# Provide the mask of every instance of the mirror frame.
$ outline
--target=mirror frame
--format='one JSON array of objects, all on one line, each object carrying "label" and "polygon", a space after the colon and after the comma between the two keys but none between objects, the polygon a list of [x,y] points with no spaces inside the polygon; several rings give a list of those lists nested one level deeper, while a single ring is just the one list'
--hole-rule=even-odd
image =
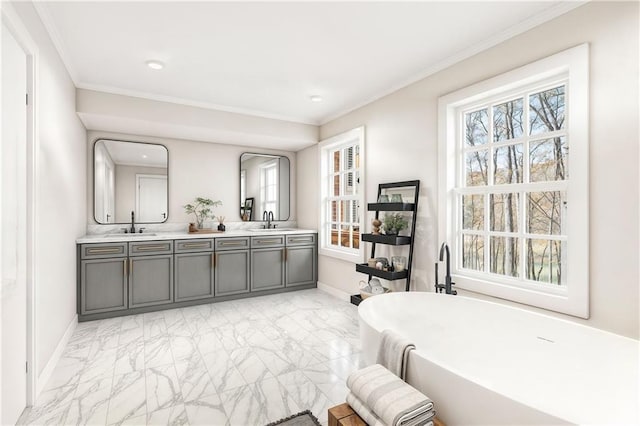
[{"label": "mirror frame", "polygon": [[[242,159],[243,155],[247,154],[252,155],[276,157],[281,157],[286,158],[289,163],[289,171],[288,188],[287,188],[289,195],[289,209],[287,217],[284,219],[274,219],[273,222],[285,222],[290,220],[291,214],[291,159],[287,155],[277,154],[260,153],[252,152],[241,152],[239,159],[239,163],[238,176],[240,181],[240,177],[242,170]],[[239,181],[238,191],[239,199],[241,194],[241,186]],[[253,219],[246,222],[262,222],[262,220]],[[240,220],[242,221],[242,216],[239,211]]]},{"label": "mirror frame", "polygon": [[165,223],[168,221],[170,214],[169,212],[170,208],[170,192],[169,188],[170,176],[169,170],[170,160],[169,150],[165,145],[158,143],[134,141],[101,137],[94,140],[92,147],[92,173],[93,217],[94,222],[99,225],[103,225],[107,226],[112,225],[118,225],[129,224],[129,222],[102,223],[97,221],[96,216],[95,183],[95,152],[97,143],[101,141],[109,141],[133,143],[140,144],[160,146],[166,150],[167,158],[167,217],[161,222],[136,222],[136,224],[140,223],[145,224],[156,224]]}]

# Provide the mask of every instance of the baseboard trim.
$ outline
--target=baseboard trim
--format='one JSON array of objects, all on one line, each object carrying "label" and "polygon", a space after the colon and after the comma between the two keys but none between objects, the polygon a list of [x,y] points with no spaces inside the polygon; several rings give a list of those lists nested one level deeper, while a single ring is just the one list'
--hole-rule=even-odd
[{"label": "baseboard trim", "polygon": [[71,321],[42,372],[36,379],[36,400],[45,387],[64,351],[78,323],[78,317],[76,313]]},{"label": "baseboard trim", "polygon": [[349,302],[350,300],[350,294],[334,287],[319,281],[317,283],[317,287],[318,289],[334,296],[342,300]]}]

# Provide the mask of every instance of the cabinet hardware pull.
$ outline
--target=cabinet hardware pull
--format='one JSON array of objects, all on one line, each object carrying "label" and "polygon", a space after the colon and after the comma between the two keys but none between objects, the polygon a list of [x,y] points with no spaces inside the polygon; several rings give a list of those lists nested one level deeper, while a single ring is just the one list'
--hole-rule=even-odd
[{"label": "cabinet hardware pull", "polygon": [[94,248],[92,249],[88,249],[87,252],[89,254],[98,254],[105,253],[103,254],[110,253],[119,253],[121,250],[121,248]]},{"label": "cabinet hardware pull", "polygon": [[160,250],[165,250],[169,247],[165,246],[159,246],[155,245],[157,246],[139,246],[135,248],[137,251],[141,251]]},{"label": "cabinet hardware pull", "polygon": [[247,244],[244,242],[221,242],[220,245],[223,246],[236,246],[240,245],[243,246]]},{"label": "cabinet hardware pull", "polygon": [[182,245],[185,248],[206,248],[210,245],[207,243],[186,243]]},{"label": "cabinet hardware pull", "polygon": [[127,269],[128,263],[128,259],[124,258],[126,259],[123,259],[123,266],[124,276],[126,277],[128,274],[128,267]]}]

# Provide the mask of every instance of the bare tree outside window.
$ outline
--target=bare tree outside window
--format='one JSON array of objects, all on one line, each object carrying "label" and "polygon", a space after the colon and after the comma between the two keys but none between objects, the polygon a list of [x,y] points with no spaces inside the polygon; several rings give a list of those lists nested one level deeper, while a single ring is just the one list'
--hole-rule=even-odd
[{"label": "bare tree outside window", "polygon": [[[463,268],[556,285],[563,285],[563,254],[567,252],[563,220],[567,201],[565,190],[535,190],[526,185],[535,183],[564,181],[568,179],[568,138],[565,128],[565,85],[552,88],[520,95],[512,99],[464,113],[464,185],[467,191],[459,197],[462,209],[461,246]],[[485,210],[490,217],[485,218]]]}]

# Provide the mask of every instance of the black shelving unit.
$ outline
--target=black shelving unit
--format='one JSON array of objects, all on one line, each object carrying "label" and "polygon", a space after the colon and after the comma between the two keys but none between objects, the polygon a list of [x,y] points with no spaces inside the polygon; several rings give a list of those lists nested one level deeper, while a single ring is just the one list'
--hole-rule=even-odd
[{"label": "black shelving unit", "polygon": [[[413,251],[419,193],[420,181],[417,180],[379,184],[376,200],[379,200],[383,191],[396,188],[413,188],[414,194],[414,203],[399,203],[395,202],[383,203],[367,203],[368,211],[375,211],[375,218],[379,219],[380,212],[389,212],[393,211],[398,212],[412,212],[410,236],[404,236],[377,234],[361,234],[361,240],[372,243],[371,254],[370,258],[375,258],[376,244],[381,244],[397,246],[409,246],[409,250],[406,268],[401,272],[379,270],[368,266],[368,263],[360,264],[356,264],[356,271],[367,274],[370,281],[373,276],[389,280],[395,280],[406,279],[405,291],[409,292],[413,257]],[[351,295],[351,303],[358,305],[362,300],[360,294]]]}]

